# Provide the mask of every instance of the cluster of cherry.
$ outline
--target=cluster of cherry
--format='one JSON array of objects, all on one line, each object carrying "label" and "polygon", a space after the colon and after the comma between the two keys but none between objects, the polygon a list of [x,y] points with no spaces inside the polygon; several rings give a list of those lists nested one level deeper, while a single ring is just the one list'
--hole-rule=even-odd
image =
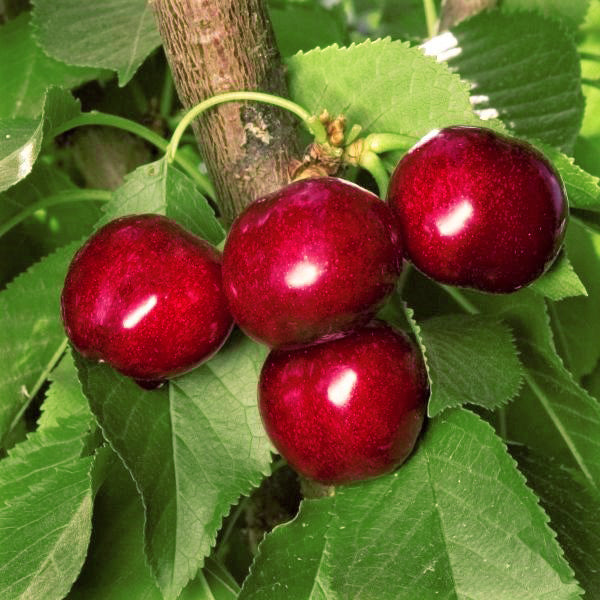
[{"label": "cluster of cherry", "polygon": [[394,289],[405,258],[435,281],[491,292],[510,292],[529,284],[546,270],[558,254],[565,232],[568,208],[561,180],[546,159],[531,146],[481,128],[455,126],[431,133],[414,146],[397,165],[390,183],[387,202],[348,181],[329,177],[301,180],[254,202],[232,223],[222,258],[214,248],[162,215],[135,215],[114,220],[92,236],[73,258],[62,295],[62,315],[71,344],[86,357],[105,361],[146,387],[194,368],[217,352],[229,335],[234,321],[252,338],[271,347],[259,380],[259,407],[265,427],[276,449],[304,476],[326,483],[344,483],[389,472],[403,462],[413,448],[422,426],[429,389],[421,351],[407,335],[373,318]]}]

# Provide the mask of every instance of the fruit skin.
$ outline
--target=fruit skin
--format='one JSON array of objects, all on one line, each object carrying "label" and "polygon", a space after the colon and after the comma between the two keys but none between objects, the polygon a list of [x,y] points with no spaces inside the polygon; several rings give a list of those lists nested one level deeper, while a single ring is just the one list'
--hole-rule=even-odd
[{"label": "fruit skin", "polygon": [[484,128],[461,126],[455,126],[432,132],[413,147],[398,164],[391,178],[387,201],[397,216],[407,258],[420,270],[431,278],[444,283],[497,293],[512,292],[528,284],[543,274],[557,256],[564,238],[568,214],[566,193],[560,177],[545,157],[529,144],[506,137]]},{"label": "fruit skin", "polygon": [[393,288],[401,269],[402,251],[391,211],[377,196],[349,182],[335,178],[326,177],[301,180],[252,203],[234,222],[224,249],[223,262],[224,287],[234,319],[249,336],[272,347],[291,347],[368,322]]},{"label": "fruit skin", "polygon": [[96,232],[76,254],[69,268],[61,298],[62,315],[67,334],[73,345],[81,354],[89,358],[105,361],[124,374],[142,381],[156,381],[188,371],[217,352],[231,331],[233,324],[222,288],[221,255],[208,243],[185,230],[172,220],[159,215],[146,214],[129,216],[114,220]]},{"label": "fruit skin", "polygon": [[259,379],[259,408],[264,425],[272,442],[289,464],[305,477],[329,484],[346,483],[379,475],[391,471],[404,461],[412,450],[422,426],[429,392],[427,376],[421,353],[406,335],[380,323],[375,323],[329,341],[291,350],[274,350],[268,355]]}]

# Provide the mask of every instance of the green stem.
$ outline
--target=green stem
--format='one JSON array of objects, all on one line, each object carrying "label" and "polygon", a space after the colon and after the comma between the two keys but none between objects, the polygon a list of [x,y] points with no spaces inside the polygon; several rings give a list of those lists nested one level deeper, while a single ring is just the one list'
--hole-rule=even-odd
[{"label": "green stem", "polygon": [[403,265],[402,271],[398,280],[396,287],[396,292],[400,298],[401,296],[407,281],[412,271],[412,266],[410,262],[405,261]]},{"label": "green stem", "polygon": [[62,357],[68,345],[68,339],[64,337],[53,355],[33,386],[32,389],[27,391],[27,398],[28,402],[24,402],[23,405],[13,419],[7,432],[12,431],[21,418],[28,406],[30,402],[36,395],[47,378]]},{"label": "green stem", "polygon": [[469,314],[474,315],[479,314],[480,311],[464,296],[460,290],[456,288],[451,286],[441,285],[441,287],[446,293],[452,297],[455,302]]},{"label": "green stem", "polygon": [[0,238],[4,235],[11,229],[33,214],[38,210],[61,204],[80,201],[97,201],[104,202],[109,201],[112,197],[112,193],[106,190],[86,189],[76,189],[74,190],[66,190],[61,192],[44,198],[26,207],[12,218],[0,225]]},{"label": "green stem", "polygon": [[405,151],[411,148],[419,139],[413,136],[387,133],[377,133],[368,135],[365,139],[365,149],[369,150],[378,154],[395,150],[401,150]]},{"label": "green stem", "polygon": [[506,411],[505,407],[502,406],[497,409],[498,423],[498,429],[501,437],[506,440],[508,433],[507,426]]},{"label": "green stem", "polygon": [[579,52],[579,55],[582,60],[586,60],[600,62],[600,54],[593,53],[587,52]]},{"label": "green stem", "polygon": [[437,14],[435,5],[433,0],[423,0],[423,5],[427,27],[428,37],[431,38],[435,36],[436,32]]},{"label": "green stem", "polygon": [[354,124],[348,133],[345,137],[345,145],[348,146],[357,140],[362,130],[362,126],[358,124]]},{"label": "green stem", "polygon": [[378,187],[380,197],[384,199],[386,196],[389,183],[389,177],[385,168],[380,158],[373,152],[369,150],[362,152],[358,165],[368,171],[374,178]]},{"label": "green stem", "polygon": [[255,101],[277,106],[291,112],[300,118],[311,134],[315,137],[315,141],[322,144],[327,142],[327,133],[324,126],[316,117],[309,114],[304,108],[289,100],[266,93],[246,91],[224,93],[216,95],[198,104],[188,111],[182,119],[173,134],[166,153],[168,161],[172,161],[184,131],[201,113],[219,104],[236,101]]},{"label": "green stem", "polygon": [[226,543],[234,529],[235,526],[240,517],[247,506],[250,498],[245,495],[238,504],[228,520],[227,525],[219,542],[219,547],[216,553],[217,558],[222,558],[226,550]]},{"label": "green stem", "polygon": [[148,112],[148,101],[144,92],[138,80],[137,79],[133,79],[130,84],[130,90],[137,109],[139,113],[143,115]]},{"label": "green stem", "polygon": [[600,79],[581,78],[581,84],[586,85],[597,88],[600,88]]},{"label": "green stem", "polygon": [[[133,121],[118,116],[93,111],[84,113],[62,124],[52,131],[52,138],[76,127],[83,126],[97,125],[114,127],[129,132],[142,138],[162,151],[166,152],[169,144],[165,139],[151,130]],[[173,160],[194,180],[203,193],[215,200],[216,194],[211,181],[197,169],[193,163],[180,153],[176,153]]]},{"label": "green stem", "polygon": [[165,71],[165,75],[162,90],[159,109],[161,117],[166,118],[170,115],[171,111],[174,93],[174,84],[170,68],[166,64]]}]

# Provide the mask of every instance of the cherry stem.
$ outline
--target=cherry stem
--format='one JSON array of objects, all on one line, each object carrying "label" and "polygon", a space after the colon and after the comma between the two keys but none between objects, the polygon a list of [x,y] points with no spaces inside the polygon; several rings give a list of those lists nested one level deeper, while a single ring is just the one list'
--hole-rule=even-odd
[{"label": "cherry stem", "polygon": [[423,0],[423,5],[428,33],[428,37],[431,38],[436,35],[436,27],[437,17],[436,8],[433,0]]},{"label": "cherry stem", "polygon": [[112,193],[106,190],[88,189],[75,189],[71,190],[66,190],[42,199],[28,206],[0,226],[0,238],[14,227],[39,210],[66,203],[84,201],[107,202],[112,198]]},{"label": "cherry stem", "polygon": [[213,107],[225,103],[239,101],[252,101],[264,103],[279,107],[289,111],[299,117],[318,143],[325,144],[327,140],[327,133],[324,126],[316,116],[312,115],[299,105],[289,100],[273,95],[260,92],[243,91],[218,94],[198,104],[188,111],[180,121],[173,134],[166,152],[167,161],[171,162],[174,158],[180,140],[185,130],[200,114]]},{"label": "cherry stem", "polygon": [[362,152],[358,162],[358,165],[368,171],[374,178],[378,188],[380,198],[384,199],[386,196],[389,183],[389,177],[383,163],[377,154],[372,151],[368,150]]},{"label": "cherry stem", "polygon": [[365,151],[371,151],[378,154],[396,150],[400,150],[405,151],[409,149],[417,142],[419,138],[413,136],[388,133],[375,133],[367,136],[364,141],[365,145]]},{"label": "cherry stem", "polygon": [[[92,111],[80,115],[60,125],[52,131],[52,138],[76,127],[96,125],[112,127],[126,131],[140,137],[164,152],[168,149],[168,142],[158,134],[134,121],[114,115]],[[216,193],[213,185],[209,178],[202,174],[193,163],[181,153],[176,152],[173,159],[194,181],[203,193],[215,200]]]},{"label": "cherry stem", "polygon": [[346,146],[350,145],[356,140],[357,140],[362,130],[362,126],[358,124],[354,124],[346,136],[345,143]]}]

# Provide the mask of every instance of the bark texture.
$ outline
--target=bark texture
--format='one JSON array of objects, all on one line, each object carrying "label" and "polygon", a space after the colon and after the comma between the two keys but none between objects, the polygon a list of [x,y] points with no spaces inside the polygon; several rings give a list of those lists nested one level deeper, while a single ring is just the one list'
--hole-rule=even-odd
[{"label": "bark texture", "polygon": [[[188,108],[211,96],[228,91],[253,90],[287,96],[284,72],[265,5],[264,0],[152,0],[154,11],[178,94],[184,106]],[[274,107],[256,103],[229,103],[211,109],[196,121],[194,131],[218,194],[218,203],[225,218],[230,221],[255,198],[274,191],[289,182],[288,166],[293,158],[298,158],[297,123],[293,117]]]},{"label": "bark texture", "polygon": [[497,0],[443,0],[439,26],[438,30],[441,32],[451,28],[459,22],[484,10],[492,8],[497,5]]}]

